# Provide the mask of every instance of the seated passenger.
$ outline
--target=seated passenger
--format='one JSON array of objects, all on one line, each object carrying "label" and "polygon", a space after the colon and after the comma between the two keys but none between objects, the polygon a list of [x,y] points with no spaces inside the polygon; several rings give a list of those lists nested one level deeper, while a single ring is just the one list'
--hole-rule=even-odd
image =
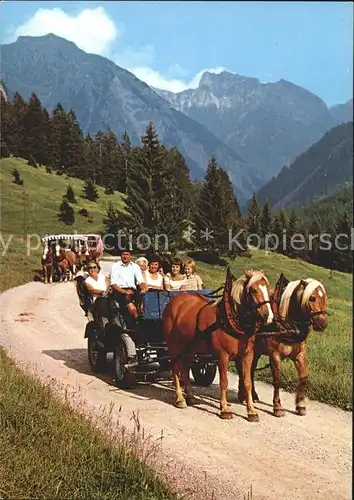
[{"label": "seated passenger", "polygon": [[185,282],[186,276],[183,274],[181,274],[181,269],[182,271],[183,264],[181,260],[176,258],[171,261],[171,273],[166,273],[164,280],[164,285],[166,290],[180,290],[182,286]]},{"label": "seated passenger", "polygon": [[196,274],[196,264],[194,260],[190,259],[184,262],[184,266],[185,280],[184,284],[181,286],[181,290],[203,290],[203,282],[199,275]]},{"label": "seated passenger", "polygon": [[139,265],[131,261],[131,250],[128,248],[121,251],[121,260],[113,264],[110,273],[111,286],[115,293],[118,300],[119,305],[126,309],[133,318],[137,321],[139,314],[133,300],[136,300],[138,290],[142,292],[146,291],[146,286]]},{"label": "seated passenger", "polygon": [[87,266],[88,276],[85,280],[85,286],[92,296],[93,306],[91,311],[95,320],[100,323],[103,328],[110,319],[111,315],[109,303],[106,298],[108,294],[109,284],[109,278],[102,273],[100,266],[97,261],[90,261]]},{"label": "seated passenger", "polygon": [[144,271],[143,274],[144,281],[146,285],[148,290],[164,290],[164,282],[163,275],[159,272],[161,265],[161,258],[157,255],[151,255],[148,260],[148,270]]},{"label": "seated passenger", "polygon": [[147,259],[144,257],[140,257],[135,261],[137,265],[138,264],[142,272],[146,271],[148,268],[148,259]]},{"label": "seated passenger", "polygon": [[107,296],[109,285],[109,280],[104,274],[100,272],[101,270],[100,266],[99,266],[98,262],[94,261],[89,261],[87,268],[88,272],[88,276],[85,280],[86,287],[92,294],[94,302],[98,296]]}]

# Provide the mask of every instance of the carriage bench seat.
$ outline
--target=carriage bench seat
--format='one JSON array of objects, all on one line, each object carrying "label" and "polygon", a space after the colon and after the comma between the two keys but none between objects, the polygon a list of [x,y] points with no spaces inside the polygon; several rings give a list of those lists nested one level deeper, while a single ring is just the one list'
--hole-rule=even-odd
[{"label": "carriage bench seat", "polygon": [[170,299],[177,295],[184,293],[196,293],[202,295],[209,295],[212,291],[208,289],[202,289],[204,290],[172,291],[161,291],[157,290],[149,291],[143,294],[142,293],[143,303],[143,312],[141,316],[141,320],[161,320],[164,309],[168,303]]}]

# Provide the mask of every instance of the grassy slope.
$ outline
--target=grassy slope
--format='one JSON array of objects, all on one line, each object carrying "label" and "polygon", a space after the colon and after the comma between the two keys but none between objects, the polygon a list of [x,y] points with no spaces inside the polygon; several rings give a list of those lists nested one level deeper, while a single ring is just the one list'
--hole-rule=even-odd
[{"label": "grassy slope", "polygon": [[[237,258],[230,263],[233,272],[237,277],[242,273],[244,268],[263,269],[274,287],[281,270],[290,281],[301,278],[322,278],[329,297],[328,306],[329,326],[323,333],[314,332],[309,336],[308,345],[308,355],[310,379],[309,396],[313,399],[340,406],[345,409],[352,409],[352,277],[348,274],[334,271],[331,278],[328,270],[299,260],[293,260],[281,255],[253,250],[250,258]],[[221,285],[225,275],[225,268],[198,263],[198,272],[202,277],[206,287],[215,288]],[[296,386],[297,376],[291,361],[282,361],[282,387],[291,390]],[[257,378],[271,382],[270,369],[258,372]],[[266,364],[267,360],[264,356],[258,367]]]},{"label": "grassy slope", "polygon": [[[35,234],[42,236],[46,234],[67,233],[95,233],[104,229],[102,220],[105,215],[107,203],[111,201],[118,207],[123,207],[123,198],[121,194],[105,195],[103,188],[98,187],[99,199],[95,203],[81,197],[84,182],[77,179],[47,173],[44,167],[35,168],[28,166],[26,160],[14,158],[1,159],[0,189],[1,197],[1,232],[5,243],[10,235],[14,236],[8,251],[1,260],[0,269],[0,291],[31,280],[36,272],[41,266],[41,258],[42,246],[27,255],[26,248],[26,235]],[[77,204],[72,204],[75,211],[75,223],[71,226],[66,225],[58,220],[57,215],[61,201],[70,182],[75,193]],[[23,187],[15,184],[11,173],[13,168],[17,168],[24,183]],[[84,217],[78,214],[80,208],[87,208],[90,218]],[[35,236],[31,241],[36,242]]]},{"label": "grassy slope", "polygon": [[[157,500],[178,498],[150,469],[147,464],[133,457],[139,442],[133,438],[123,438],[120,432],[109,437],[100,432],[91,421],[85,418],[57,399],[50,383],[44,387],[37,381],[24,374],[7,356],[0,348],[0,384],[3,389],[0,393],[0,406],[1,410],[0,427],[0,498],[92,498],[104,500],[125,500],[132,499]],[[103,415],[98,416],[102,423],[106,422],[107,416]]]}]

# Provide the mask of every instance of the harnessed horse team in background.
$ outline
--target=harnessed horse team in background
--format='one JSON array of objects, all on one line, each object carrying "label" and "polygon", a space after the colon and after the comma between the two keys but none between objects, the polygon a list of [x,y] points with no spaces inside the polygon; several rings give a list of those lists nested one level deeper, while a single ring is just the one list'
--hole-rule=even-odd
[{"label": "harnessed horse team in background", "polygon": [[50,235],[42,238],[44,248],[42,258],[42,266],[44,281],[46,283],[52,283],[54,275],[60,281],[65,281],[72,280],[75,276],[78,270],[90,260],[94,259],[98,261],[102,257],[103,251],[103,243],[100,235]]}]

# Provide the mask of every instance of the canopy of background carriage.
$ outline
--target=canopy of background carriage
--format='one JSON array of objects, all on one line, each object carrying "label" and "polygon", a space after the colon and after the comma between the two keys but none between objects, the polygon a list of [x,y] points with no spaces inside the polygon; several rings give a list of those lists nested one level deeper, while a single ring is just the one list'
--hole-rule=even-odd
[{"label": "canopy of background carriage", "polygon": [[78,234],[56,234],[54,235],[47,235],[41,238],[41,240],[44,245],[44,258],[47,253],[51,242],[55,242],[56,248],[56,253],[58,254],[60,247],[59,241],[67,240],[71,241],[71,244],[75,246],[78,253],[81,254],[83,249],[86,254],[88,254],[88,245],[87,243],[88,239],[88,235]]}]

